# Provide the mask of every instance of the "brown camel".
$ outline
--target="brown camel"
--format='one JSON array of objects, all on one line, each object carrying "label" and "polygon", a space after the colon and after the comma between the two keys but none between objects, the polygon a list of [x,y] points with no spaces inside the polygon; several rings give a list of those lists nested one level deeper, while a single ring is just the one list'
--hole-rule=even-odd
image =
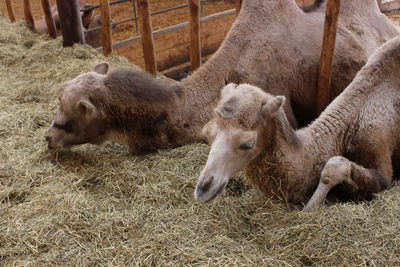
[{"label": "brown camel", "polygon": [[391,184],[394,168],[399,169],[400,143],[400,38],[396,37],[385,44],[371,56],[366,66],[362,68],[353,81],[327,108],[310,126],[296,131],[291,126],[283,109],[285,97],[268,94],[256,87],[247,84],[239,85],[230,84],[223,89],[222,98],[215,111],[214,118],[204,126],[203,132],[211,144],[211,148],[207,162],[200,176],[195,192],[195,199],[207,201],[212,199],[223,191],[230,177],[238,171],[244,168],[248,179],[268,196],[277,196],[295,204],[308,203],[304,209],[308,210],[321,204],[331,189],[340,184],[342,190],[352,199],[369,199],[373,194],[385,189]]},{"label": "brown camel", "polygon": [[[187,78],[172,85],[155,80],[142,72],[131,70],[120,70],[108,72],[109,66],[105,63],[98,65],[94,71],[82,74],[61,86],[57,93],[61,107],[48,133],[49,148],[66,149],[78,144],[87,143],[99,144],[110,138],[128,145],[131,153],[136,154],[154,151],[160,148],[175,147],[202,139],[199,133],[204,124],[211,118],[213,108],[219,99],[220,89],[230,82],[252,84],[272,94],[277,94],[286,96],[285,111],[290,122],[295,127],[307,123],[314,118],[315,93],[324,19],[323,7],[314,12],[304,13],[293,0],[248,0],[243,3],[241,11],[230,32],[217,52],[198,70]],[[399,30],[387,17],[380,13],[375,0],[347,0],[342,3],[334,61],[332,84],[333,95],[338,95],[351,81],[357,72],[365,63],[369,55],[387,40],[399,34]]]}]

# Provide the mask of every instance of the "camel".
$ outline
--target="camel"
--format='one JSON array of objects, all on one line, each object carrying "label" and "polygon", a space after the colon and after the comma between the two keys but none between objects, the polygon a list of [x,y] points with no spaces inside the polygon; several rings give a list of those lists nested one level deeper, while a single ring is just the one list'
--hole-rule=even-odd
[{"label": "camel", "polygon": [[[139,154],[151,152],[164,148],[171,148],[202,140],[199,133],[204,125],[212,116],[212,111],[219,98],[221,88],[231,82],[252,84],[272,94],[284,95],[286,99],[284,109],[291,124],[295,127],[306,124],[314,118],[315,92],[317,81],[317,73],[321,48],[324,13],[322,7],[313,12],[305,13],[298,6],[294,0],[248,0],[243,3],[241,11],[231,30],[216,53],[200,68],[187,78],[173,84],[157,81],[143,72],[132,70],[123,70],[109,71],[110,67],[107,63],[101,63],[91,71],[80,75],[62,86],[57,92],[63,110],[59,109],[46,137],[50,149],[68,149],[73,146],[84,143],[98,144],[110,139],[128,145],[131,154]],[[375,0],[347,0],[342,3],[333,69],[332,86],[333,95],[338,95],[351,81],[357,72],[365,63],[367,59],[381,44],[400,33],[399,29],[387,17],[380,13]],[[67,133],[59,126],[71,121],[75,121],[77,130]],[[82,125],[94,125],[102,131],[95,131]],[[88,110],[96,116],[81,116],[82,112]],[[165,96],[161,98],[157,94]]]},{"label": "camel", "polygon": [[[85,39],[87,44],[95,48],[102,46],[102,33],[100,29],[94,29],[101,25],[101,14],[94,15],[93,13],[94,9],[87,11],[82,11],[81,14],[83,29],[85,35]],[[46,21],[44,17],[39,20],[34,21],[35,29],[38,32],[42,34],[47,34],[48,32]],[[57,35],[61,35],[61,31],[60,18],[59,18],[57,6],[52,6],[51,11],[56,27],[57,31]],[[79,0],[80,8],[89,7],[84,0]]]},{"label": "camel", "polygon": [[213,119],[204,126],[203,133],[211,144],[208,160],[199,178],[194,195],[197,200],[208,201],[223,192],[230,178],[241,169],[245,169],[246,178],[266,195],[283,199],[290,203],[297,204],[307,203],[303,210],[310,210],[321,205],[332,188],[340,184],[338,191],[343,191],[351,200],[370,199],[372,195],[389,187],[392,181],[393,169],[399,169],[398,161],[400,154],[400,37],[396,37],[384,45],[374,53],[352,82],[326,109],[310,126],[297,130],[293,130],[283,109],[285,97],[272,95],[256,87],[246,84],[237,85],[229,84],[222,91],[221,100],[216,108]]}]

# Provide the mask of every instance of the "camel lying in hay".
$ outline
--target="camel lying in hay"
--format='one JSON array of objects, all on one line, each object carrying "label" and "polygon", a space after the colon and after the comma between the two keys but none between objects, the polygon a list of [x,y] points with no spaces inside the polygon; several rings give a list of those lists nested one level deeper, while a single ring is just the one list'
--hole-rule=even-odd
[{"label": "camel lying in hay", "polygon": [[316,121],[306,128],[295,131],[290,124],[283,110],[285,96],[274,96],[248,84],[238,85],[231,84],[222,89],[222,98],[215,110],[214,118],[204,126],[203,131],[212,145],[207,162],[201,174],[194,194],[196,199],[206,201],[210,200],[222,192],[233,174],[245,168],[247,178],[263,192],[270,196],[279,196],[294,204],[306,203],[312,197],[304,209],[308,210],[321,204],[331,189],[340,183],[344,190],[352,199],[356,198],[369,199],[373,193],[382,191],[392,183],[393,167],[399,167],[398,161],[400,153],[400,38],[396,37],[384,45],[372,55],[366,66],[362,68],[353,81],[327,108]]},{"label": "camel lying in hay", "polygon": [[[298,117],[301,125],[315,117],[313,112],[318,64],[320,55],[324,14],[322,8],[310,13],[303,12],[293,0],[255,0],[244,2],[238,18],[217,53],[192,75],[182,81],[171,85],[154,80],[142,72],[122,70],[110,72],[107,64],[101,64],[92,71],[81,75],[65,84],[57,91],[61,107],[48,133],[49,148],[65,149],[77,144],[88,143],[98,144],[110,138],[128,145],[131,153],[136,154],[154,151],[160,148],[175,147],[192,142],[201,140],[200,130],[211,117],[213,108],[218,100],[221,88],[230,82],[241,83],[250,83],[270,93],[286,96],[285,111],[291,124],[296,128]],[[339,94],[351,81],[355,74],[365,63],[368,56],[384,42],[399,34],[398,28],[386,17],[380,13],[375,0],[348,0],[342,3],[333,71],[332,88],[335,95]]]},{"label": "camel lying in hay", "polygon": [[[93,13],[94,9],[87,11],[82,11],[81,14],[83,29],[85,36],[86,43],[95,48],[101,47],[102,43],[102,33],[100,29],[94,30],[92,29],[99,27],[101,24],[101,14],[94,15]],[[48,33],[48,30],[45,18],[44,17],[34,22],[35,30],[40,33]],[[57,6],[51,7],[51,11],[56,27],[57,31],[57,35],[61,35],[61,27],[59,15]],[[80,8],[89,7],[84,0],[79,0]]]}]

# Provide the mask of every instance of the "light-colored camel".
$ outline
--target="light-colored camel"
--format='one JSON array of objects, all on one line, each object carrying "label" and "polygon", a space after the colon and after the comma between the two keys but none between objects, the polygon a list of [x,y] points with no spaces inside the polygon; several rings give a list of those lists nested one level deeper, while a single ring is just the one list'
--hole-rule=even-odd
[{"label": "light-colored camel", "polygon": [[[94,29],[101,25],[101,14],[94,15],[93,9],[88,11],[82,11],[81,14],[83,29],[85,35],[85,39],[88,45],[96,48],[101,47],[102,43],[102,33],[100,29]],[[53,17],[57,31],[57,35],[61,35],[61,26],[57,6],[51,7],[51,13]],[[35,28],[36,31],[43,34],[48,32],[48,30],[45,18],[44,17],[34,22]],[[80,8],[89,7],[84,0],[79,0]]]},{"label": "light-colored camel", "polygon": [[[315,94],[324,20],[323,7],[314,12],[306,13],[299,8],[294,0],[246,0],[234,25],[218,51],[202,67],[187,78],[172,85],[156,81],[144,73],[136,71],[119,70],[110,72],[107,64],[101,64],[95,69],[102,70],[85,73],[66,83],[57,92],[62,108],[58,112],[48,134],[49,147],[62,149],[84,143],[100,143],[111,138],[119,142],[127,144],[133,154],[149,152],[162,148],[175,147],[202,139],[199,133],[204,124],[211,118],[213,109],[219,99],[220,89],[230,82],[241,83],[250,83],[270,93],[286,96],[285,111],[291,124],[296,127],[298,118],[301,126],[314,118]],[[365,63],[369,55],[387,40],[399,34],[399,30],[388,18],[381,14],[375,0],[347,0],[342,3],[333,69],[332,89],[335,95],[339,94],[351,81],[357,72]],[[68,133],[61,126],[72,122],[73,126]],[[91,116],[84,115],[90,109]]]},{"label": "light-colored camel", "polygon": [[289,123],[283,109],[285,96],[274,96],[248,84],[238,85],[230,84],[223,89],[222,98],[215,111],[214,118],[204,126],[203,132],[211,144],[211,148],[207,162],[200,176],[194,195],[197,200],[209,201],[223,191],[230,177],[241,169],[245,169],[246,177],[263,192],[269,196],[277,196],[295,204],[305,203],[311,198],[304,210],[308,210],[321,204],[331,189],[340,184],[350,199],[361,198],[368,199],[375,193],[387,188],[392,181],[393,169],[399,169],[400,143],[400,37],[396,37],[377,50],[357,75],[354,80],[327,108],[310,126],[295,131]]}]

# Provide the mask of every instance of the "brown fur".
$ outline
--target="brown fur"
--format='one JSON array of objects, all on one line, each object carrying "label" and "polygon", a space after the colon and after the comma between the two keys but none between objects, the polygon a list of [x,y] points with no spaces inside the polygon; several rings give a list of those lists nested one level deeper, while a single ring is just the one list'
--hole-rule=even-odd
[{"label": "brown fur", "polygon": [[[234,129],[241,129],[245,131],[258,131],[257,148],[259,152],[246,168],[246,177],[262,191],[269,196],[279,196],[294,204],[306,203],[316,189],[319,181],[321,187],[329,185],[329,189],[341,183],[352,198],[370,198],[372,194],[379,192],[390,186],[393,174],[393,167],[399,167],[398,162],[392,162],[392,156],[399,154],[400,148],[400,38],[396,37],[374,53],[367,63],[344,92],[333,101],[317,120],[307,127],[296,131],[291,127],[281,107],[272,111],[268,106],[275,98],[255,87],[247,85],[241,85],[231,94],[222,98],[217,110],[233,97],[240,97],[240,105],[233,118],[223,118],[216,116],[206,127],[216,124],[215,128],[223,132],[226,140],[236,140],[229,132],[235,133]],[[256,121],[252,127],[242,121]]]},{"label": "brown fur", "polygon": [[106,77],[104,81],[104,84],[116,98],[117,97],[123,98],[132,96],[136,99],[134,100],[151,102],[167,100],[167,99],[173,97],[174,91],[169,88],[162,82],[158,80],[152,78],[146,73],[142,71],[122,69],[114,71],[110,72]]},{"label": "brown fur", "polygon": [[[133,140],[129,142],[131,153],[138,150],[133,146],[140,142],[140,147],[174,147],[191,142],[201,140],[200,129],[212,117],[212,111],[219,97],[220,88],[233,80],[238,83],[251,83],[273,94],[280,94],[286,97],[285,111],[291,124],[297,126],[297,120],[303,125],[315,117],[313,111],[318,64],[320,56],[323,24],[325,14],[322,9],[306,14],[296,4],[294,0],[253,0],[244,2],[240,13],[230,32],[215,55],[211,58],[198,70],[186,79],[173,85],[165,85],[163,90],[159,82],[155,82],[154,92],[150,87],[150,81],[146,78],[137,81],[148,81],[149,86],[132,84],[132,89],[147,88],[146,95],[160,94],[160,90],[174,91],[173,97],[156,103],[151,103],[132,96],[128,102],[116,103],[114,108],[120,105],[129,112],[123,114],[139,114],[144,117],[149,117],[154,124],[160,122],[161,126],[151,125],[153,130],[161,131],[154,138],[135,131],[149,126],[140,123],[148,123],[148,119],[135,121],[134,126],[127,125],[130,131],[113,131],[121,142],[126,139]],[[339,28],[333,66],[332,90],[336,96],[347,86],[372,52],[388,39],[399,34],[398,28],[379,12],[376,0],[347,0],[342,3],[339,21]],[[97,76],[98,80],[90,82],[91,72],[80,75],[81,79],[87,75],[88,79],[85,89],[78,83],[70,91],[85,100],[91,94],[95,94],[100,91],[93,91],[95,86],[104,87],[104,76]],[[114,85],[135,83],[135,81],[127,77],[118,77],[122,80]],[[166,119],[158,121],[160,114],[166,112]],[[130,124],[132,120],[119,123]]]}]

